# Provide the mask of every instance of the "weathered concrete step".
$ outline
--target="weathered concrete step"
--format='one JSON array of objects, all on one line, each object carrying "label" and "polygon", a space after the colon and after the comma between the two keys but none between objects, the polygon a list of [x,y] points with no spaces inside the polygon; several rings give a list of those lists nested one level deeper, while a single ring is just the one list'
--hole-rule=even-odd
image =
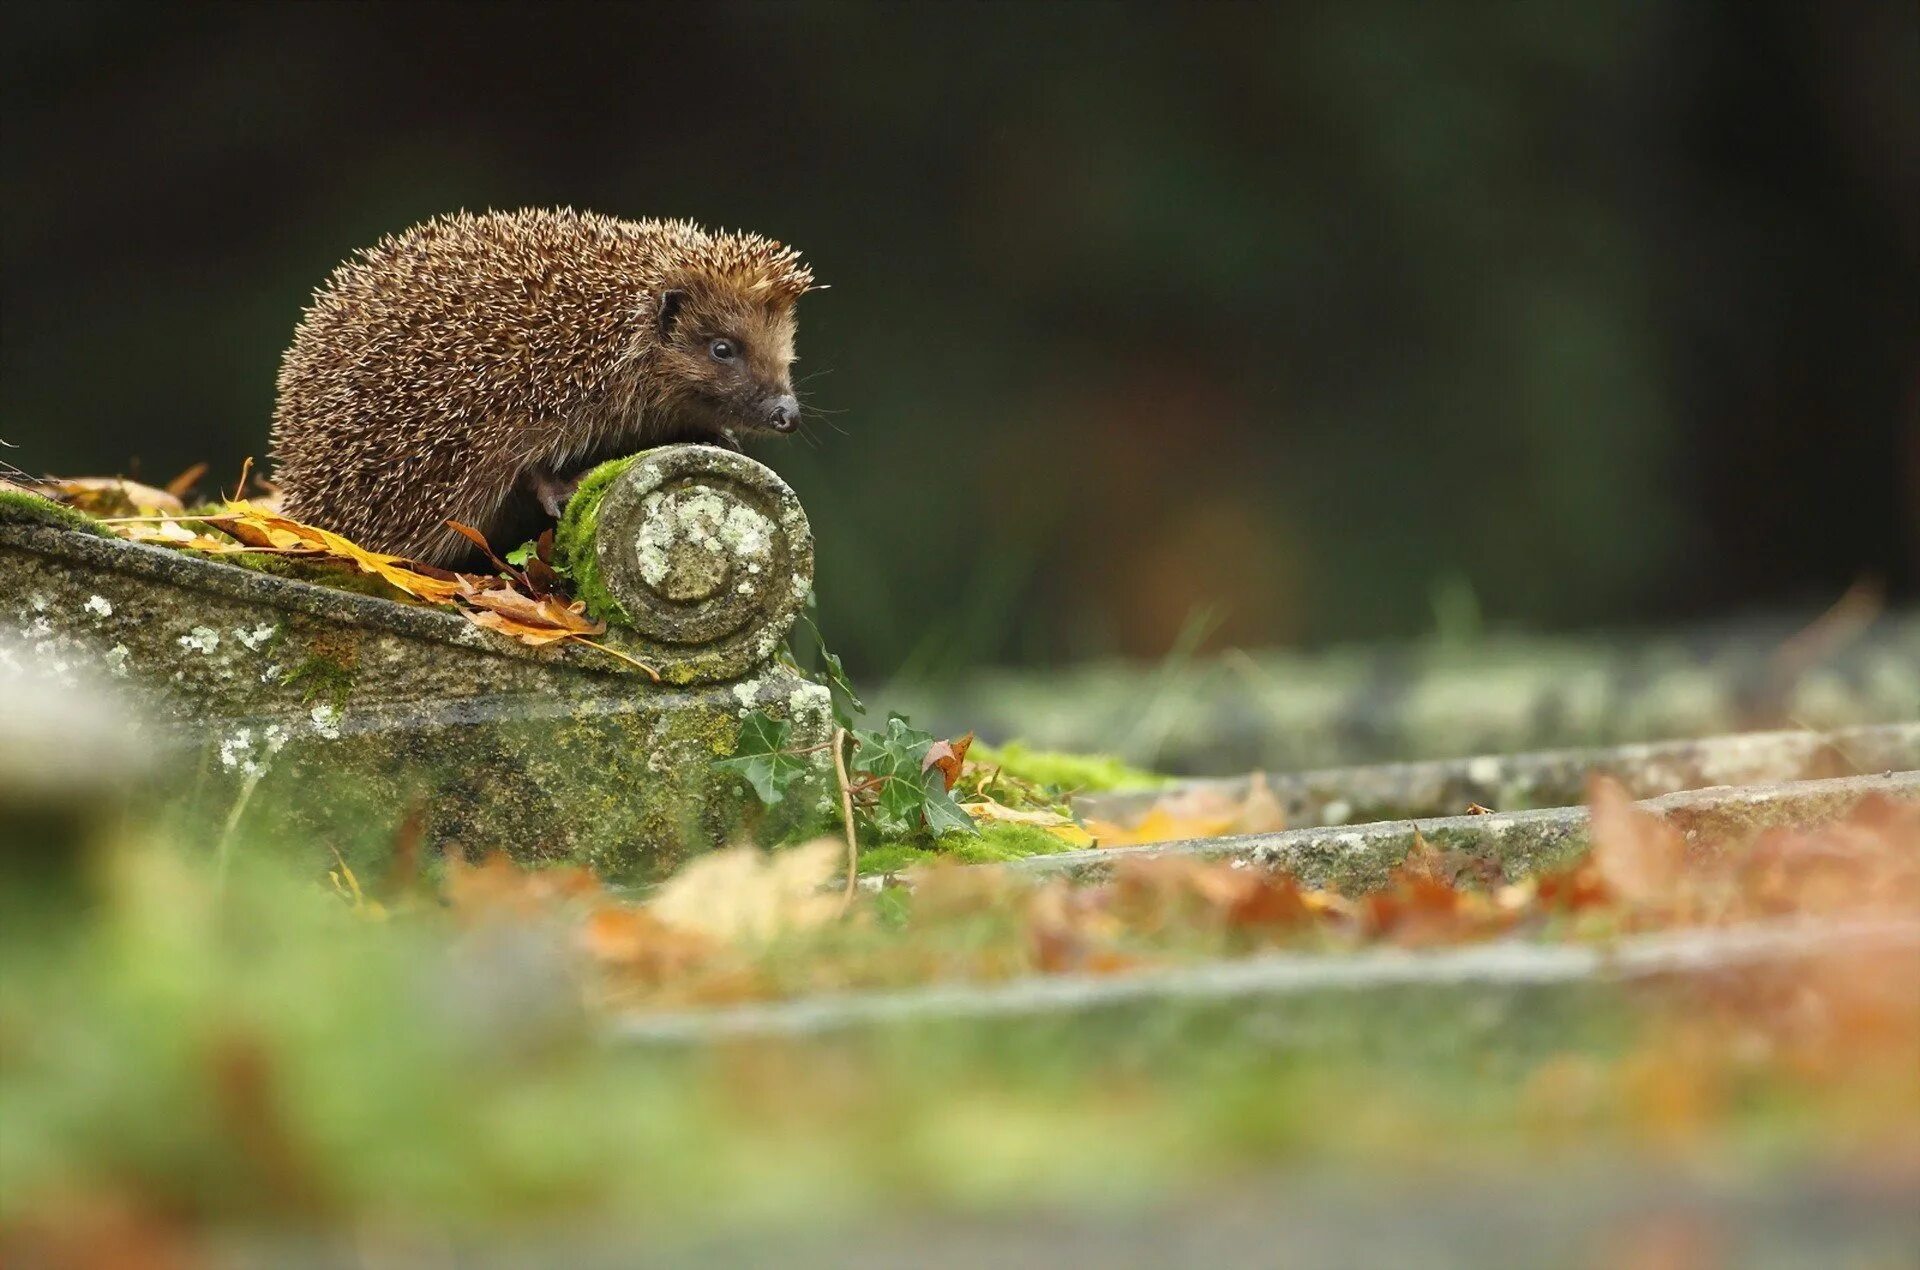
[{"label": "weathered concrete step", "polygon": [[[1388,821],[1344,827],[1322,827],[1111,848],[1098,848],[1031,857],[1003,866],[1022,872],[1092,878],[1104,876],[1121,860],[1167,855],[1245,862],[1289,871],[1311,885],[1368,888],[1384,884],[1388,871],[1404,860],[1418,836],[1441,851],[1460,851],[1487,862],[1510,880],[1571,863],[1589,848],[1586,808],[1573,806],[1530,811]],[[1920,771],[1904,770],[1879,775],[1691,790],[1640,801],[1637,805],[1666,818],[1691,840],[1731,848],[1772,826],[1822,824],[1845,815],[1869,795],[1920,802]]]},{"label": "weathered concrete step", "polygon": [[1602,773],[1621,782],[1636,799],[1707,787],[1795,781],[1920,768],[1920,721],[1843,728],[1826,733],[1803,730],[1750,733],[1604,747],[1565,749],[1185,781],[1168,788],[1082,796],[1075,807],[1090,818],[1123,823],[1142,814],[1158,800],[1190,792],[1236,805],[1246,798],[1252,781],[1262,781],[1283,810],[1288,825],[1297,828],[1460,814],[1473,804],[1504,810],[1567,806],[1583,801],[1589,776]]},{"label": "weathered concrete step", "polygon": [[1339,765],[1644,741],[1788,727],[1831,728],[1920,718],[1920,609],[1882,615],[1867,625],[1832,622],[1803,629],[1806,619],[1627,636],[1545,637],[1493,636],[1467,644],[1428,642],[1303,652],[1241,652],[1155,664],[1093,663],[1050,671],[979,671],[938,686],[890,686],[888,703],[944,736],[972,729],[989,740],[1022,739],[1040,748],[1117,753],[1131,761],[1173,772],[1293,771]]},{"label": "weathered concrete step", "polygon": [[[741,455],[707,446],[677,445],[646,452],[606,479],[573,526],[574,562],[593,561],[598,595],[622,617],[599,641],[606,648],[529,647],[450,612],[277,575],[289,561],[258,554],[219,558],[111,538],[34,496],[0,492],[0,702],[30,677],[69,690],[118,683],[123,713],[154,717],[174,746],[201,750],[200,774],[178,781],[191,808],[259,838],[330,845],[349,861],[378,868],[409,808],[419,808],[428,845],[590,864],[610,878],[656,881],[688,857],[740,832],[744,811],[739,780],[710,766],[733,746],[743,715],[758,709],[790,720],[797,746],[824,741],[832,726],[829,693],[776,658],[811,586],[814,550],[803,510],[778,475]],[[604,650],[652,662],[656,677]],[[830,779],[827,761],[814,757],[815,779]]]},{"label": "weathered concrete step", "polygon": [[1068,975],[1036,977],[990,986],[957,985],[898,991],[819,996],[789,1001],[635,1016],[614,1024],[614,1037],[631,1043],[670,1044],[823,1035],[882,1025],[1026,1018],[1062,1019],[1116,1009],[1210,1005],[1409,990],[1541,988],[1583,983],[1614,984],[1785,963],[1828,954],[1920,950],[1920,920],[1894,920],[1828,923],[1798,921],[1640,935],[1605,946],[1537,944],[1505,940],[1442,950],[1416,952],[1391,948],[1332,955],[1279,953],[1180,968],[1109,976]]}]

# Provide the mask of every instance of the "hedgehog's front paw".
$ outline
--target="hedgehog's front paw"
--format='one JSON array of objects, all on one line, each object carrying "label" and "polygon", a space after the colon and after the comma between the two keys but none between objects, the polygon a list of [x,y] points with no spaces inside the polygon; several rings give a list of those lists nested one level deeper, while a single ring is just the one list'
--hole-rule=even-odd
[{"label": "hedgehog's front paw", "polygon": [[557,522],[560,518],[567,503],[578,486],[579,476],[563,478],[543,468],[534,468],[528,478],[531,489],[543,510]]}]

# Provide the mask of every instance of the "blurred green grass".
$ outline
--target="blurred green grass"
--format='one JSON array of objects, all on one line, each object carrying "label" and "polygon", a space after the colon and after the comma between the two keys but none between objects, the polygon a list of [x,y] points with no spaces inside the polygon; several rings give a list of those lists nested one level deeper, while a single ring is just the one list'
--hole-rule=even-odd
[{"label": "blurred green grass", "polygon": [[818,1224],[885,1213],[1020,1210],[1039,1203],[1115,1207],[1146,1196],[1171,1197],[1273,1167],[1336,1175],[1581,1165],[1632,1170],[1647,1162],[1759,1172],[1854,1156],[1873,1135],[1875,1109],[1845,1091],[1761,1069],[1697,1117],[1592,1076],[1632,1057],[1669,1017],[1665,1000],[1616,990],[1331,994],[1272,1011],[1201,1004],[1136,1013],[882,1028],[838,1037],[647,1047],[609,1043],[588,1007],[572,932],[550,918],[464,923],[433,907],[372,921],[262,842],[242,843],[223,878],[200,850],[137,838],[103,855],[84,904],[9,886],[0,952],[0,1224],[106,1196],[214,1226],[461,1223],[471,1229],[564,1219],[694,1233],[770,1223]]}]

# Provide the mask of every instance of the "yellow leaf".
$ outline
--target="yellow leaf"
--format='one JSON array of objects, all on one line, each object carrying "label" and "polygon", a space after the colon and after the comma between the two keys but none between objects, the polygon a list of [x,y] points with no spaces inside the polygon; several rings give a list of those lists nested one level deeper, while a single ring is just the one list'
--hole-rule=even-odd
[{"label": "yellow leaf", "polygon": [[335,533],[279,515],[244,500],[229,500],[221,524],[230,521],[243,532],[248,529],[263,531],[275,545],[289,547],[303,545],[354,564],[363,572],[376,575],[403,592],[432,603],[450,603],[462,591],[460,582],[452,578],[440,578],[420,571],[404,558],[368,551]]},{"label": "yellow leaf", "polygon": [[1231,834],[1272,832],[1285,827],[1285,812],[1263,775],[1256,773],[1250,778],[1246,791],[1239,795],[1226,783],[1208,783],[1177,790],[1161,797],[1138,822],[1130,825],[1089,820],[1088,827],[1103,846],[1122,846],[1178,840],[1216,837]]},{"label": "yellow leaf", "polygon": [[1023,811],[1007,807],[991,799],[982,799],[960,804],[977,821],[1022,824],[1041,829],[1062,841],[1077,847],[1094,846],[1094,836],[1070,818],[1055,812],[1044,810]]},{"label": "yellow leaf", "polygon": [[49,484],[67,504],[99,517],[179,513],[185,511],[181,499],[171,492],[121,478],[67,478],[54,480]]}]

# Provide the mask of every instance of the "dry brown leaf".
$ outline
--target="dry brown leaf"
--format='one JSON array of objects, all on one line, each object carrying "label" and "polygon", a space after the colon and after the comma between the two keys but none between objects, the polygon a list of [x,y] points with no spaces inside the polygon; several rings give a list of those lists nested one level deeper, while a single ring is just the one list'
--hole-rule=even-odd
[{"label": "dry brown leaf", "polygon": [[537,598],[499,584],[482,589],[473,587],[467,578],[459,582],[458,598],[465,604],[487,611],[524,626],[551,627],[572,635],[594,635],[605,631],[605,624],[585,616],[584,602],[576,601],[570,604],[552,596]]},{"label": "dry brown leaf", "polygon": [[1597,776],[1590,782],[1588,801],[1591,825],[1592,862],[1611,893],[1631,904],[1644,905],[1672,897],[1680,883],[1685,855],[1685,839],[1659,816],[1636,806],[1622,785],[1611,777]]},{"label": "dry brown leaf", "polygon": [[823,889],[837,871],[845,845],[836,838],[820,838],[792,848],[765,853],[751,846],[729,848],[691,859],[663,885],[646,906],[651,915],[673,927],[730,942],[765,941],[785,931],[812,928],[836,917],[841,908],[839,896]]},{"label": "dry brown leaf", "polygon": [[432,603],[450,603],[461,591],[457,581],[423,572],[421,567],[401,557],[369,551],[338,534],[273,513],[245,500],[230,501],[221,515],[207,519],[238,538],[281,547],[305,547],[350,562],[363,572],[376,575],[405,593]]},{"label": "dry brown leaf", "polygon": [[473,624],[506,634],[528,645],[537,646],[601,633],[606,629],[605,624],[586,617],[582,601],[567,605],[554,596],[535,598],[500,584],[480,590],[463,578],[459,597],[462,603],[474,607],[461,609],[463,614]]},{"label": "dry brown leaf", "polygon": [[180,498],[169,491],[122,478],[59,478],[49,482],[48,487],[57,493],[60,501],[97,517],[153,515],[185,512],[185,506]]},{"label": "dry brown leaf", "polygon": [[922,773],[937,768],[942,775],[944,789],[951,791],[961,774],[966,754],[974,739],[974,734],[969,732],[957,740],[936,740],[929,748],[923,760]]},{"label": "dry brown leaf", "polygon": [[643,983],[660,984],[691,971],[713,951],[714,945],[707,936],[668,925],[646,909],[631,905],[611,905],[599,908],[589,915],[580,932],[581,944],[589,956],[604,967],[618,971],[626,979],[638,978]]},{"label": "dry brown leaf", "polygon": [[494,612],[462,609],[461,613],[471,624],[505,635],[531,647],[539,647],[576,638],[575,632],[548,626],[535,626],[521,623]]},{"label": "dry brown leaf", "polygon": [[195,486],[208,470],[209,465],[203,461],[194,464],[177,475],[165,485],[165,490],[176,498],[183,499],[193,490]]},{"label": "dry brown leaf", "polygon": [[501,852],[495,852],[479,865],[468,865],[451,853],[446,858],[444,890],[453,912],[464,917],[532,917],[551,913],[567,904],[601,896],[600,884],[591,870],[577,867],[525,869]]},{"label": "dry brown leaf", "polygon": [[1281,831],[1287,827],[1286,813],[1278,798],[1273,792],[1264,774],[1256,772],[1250,779],[1248,792],[1240,806],[1236,822],[1231,831],[1237,833],[1264,833]]}]

